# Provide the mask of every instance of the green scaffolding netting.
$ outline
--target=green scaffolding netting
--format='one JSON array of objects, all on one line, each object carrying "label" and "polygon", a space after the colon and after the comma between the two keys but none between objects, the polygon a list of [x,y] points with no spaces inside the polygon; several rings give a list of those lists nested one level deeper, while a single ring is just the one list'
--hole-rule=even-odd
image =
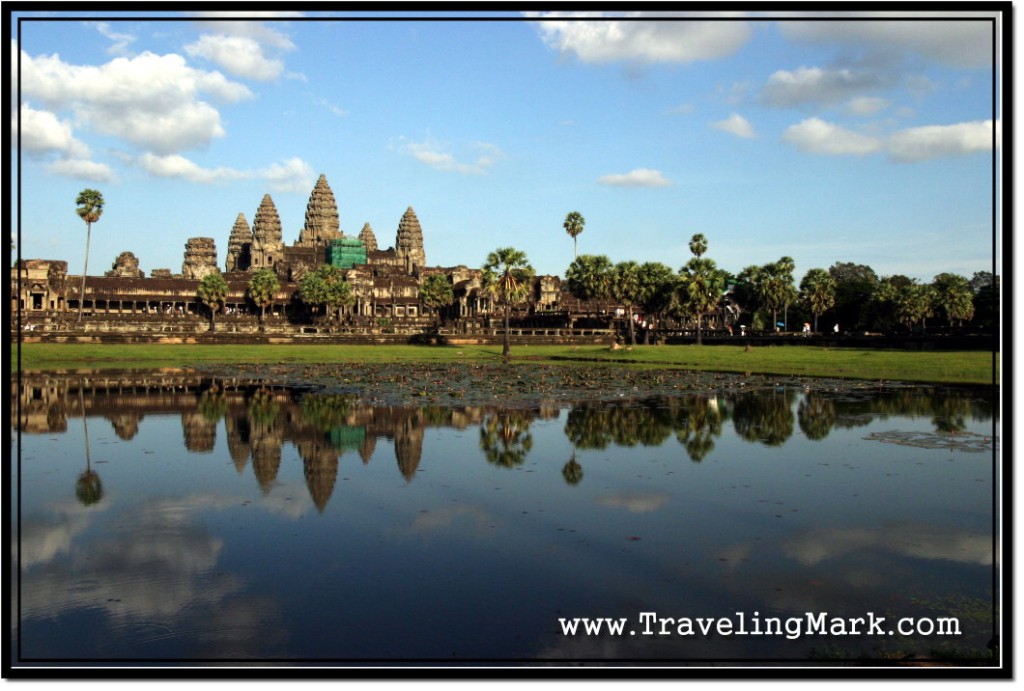
[{"label": "green scaffolding netting", "polygon": [[359,264],[367,264],[367,252],[363,243],[356,238],[343,238],[338,240],[334,240],[329,249],[328,256],[328,260],[330,264],[338,268],[347,269]]}]

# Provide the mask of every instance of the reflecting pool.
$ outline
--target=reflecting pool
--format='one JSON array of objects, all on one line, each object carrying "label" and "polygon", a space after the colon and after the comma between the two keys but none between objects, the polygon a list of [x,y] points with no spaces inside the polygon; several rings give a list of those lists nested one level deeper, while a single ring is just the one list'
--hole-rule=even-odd
[{"label": "reflecting pool", "polygon": [[355,396],[151,371],[120,376],[67,373],[25,377],[12,391],[12,552],[15,572],[13,658],[16,664],[260,662],[287,664],[434,663],[833,664],[937,657],[958,664],[991,664],[999,598],[995,522],[998,411],[991,391],[908,388],[862,391],[780,388],[755,392],[501,406],[368,405]]}]

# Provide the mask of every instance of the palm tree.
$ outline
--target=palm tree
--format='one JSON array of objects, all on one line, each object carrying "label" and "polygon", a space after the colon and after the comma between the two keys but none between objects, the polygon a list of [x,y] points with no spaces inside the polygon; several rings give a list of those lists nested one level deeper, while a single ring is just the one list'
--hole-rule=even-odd
[{"label": "palm tree", "polygon": [[789,304],[797,300],[797,292],[793,285],[792,271],[796,268],[793,259],[783,256],[779,261],[765,265],[758,271],[756,290],[763,305],[772,311],[772,324],[773,330],[778,324],[777,313],[779,309],[787,310]]},{"label": "palm tree", "polygon": [[781,275],[784,285],[782,290],[784,294],[783,304],[784,318],[784,328],[788,330],[788,306],[796,302],[799,298],[798,292],[794,284],[794,278],[793,273],[795,269],[795,262],[790,256],[783,256],[776,264]]},{"label": "palm tree", "polygon": [[717,308],[725,288],[725,272],[717,268],[714,260],[694,256],[689,262],[680,269],[680,299],[688,305],[697,317],[697,344],[702,345],[702,323],[704,315],[713,311]]},{"label": "palm tree", "polygon": [[327,308],[332,311],[338,322],[342,322],[343,309],[353,304],[356,298],[343,270],[332,265],[323,265],[316,270],[322,276],[324,287],[324,302]]},{"label": "palm tree", "polygon": [[202,303],[206,305],[210,310],[210,333],[215,332],[215,316],[217,312],[222,307],[228,292],[228,287],[226,282],[221,273],[218,272],[209,274],[202,279],[197,289],[197,294]]},{"label": "palm tree", "polygon": [[967,279],[960,275],[948,273],[942,273],[935,276],[931,285],[934,289],[936,305],[942,308],[946,315],[950,326],[952,326],[954,320],[958,321],[969,320],[974,316],[973,291]]},{"label": "palm tree", "polygon": [[913,330],[914,325],[920,322],[923,328],[928,317],[932,316],[935,304],[935,292],[932,286],[919,284],[916,282],[900,290],[895,302],[896,317],[910,329]]},{"label": "palm tree", "polygon": [[431,274],[425,278],[420,288],[420,301],[428,308],[436,313],[440,313],[442,325],[445,321],[445,315],[441,309],[452,304],[455,299],[453,286],[451,280],[443,274]]},{"label": "palm tree", "polygon": [[254,273],[248,284],[248,292],[249,296],[260,309],[260,315],[259,319],[261,326],[264,321],[266,307],[272,303],[275,295],[280,289],[280,283],[275,273],[270,269],[263,268]]},{"label": "palm tree", "polygon": [[702,234],[698,233],[693,235],[689,243],[689,247],[692,254],[699,259],[707,250],[708,244],[706,237]]},{"label": "palm tree", "polygon": [[800,292],[802,299],[806,302],[814,316],[814,331],[818,333],[818,319],[820,315],[835,305],[836,295],[836,282],[826,269],[816,268],[808,270],[800,284]]},{"label": "palm tree", "polygon": [[632,261],[625,261],[615,265],[610,286],[611,297],[626,307],[631,346],[636,346],[636,341],[634,318],[634,307],[642,302],[642,290],[643,286],[638,263]]},{"label": "palm tree", "polygon": [[317,270],[306,272],[299,281],[299,296],[302,301],[315,313],[321,305],[326,305],[328,298],[328,293],[325,275],[320,269],[324,267],[318,267]]},{"label": "palm tree", "polygon": [[77,213],[87,225],[87,238],[80,293],[78,321],[80,322],[83,316],[85,297],[85,288],[91,232],[91,225],[99,220],[103,212],[104,200],[101,192],[94,189],[83,189],[76,199]]},{"label": "palm tree", "polygon": [[529,263],[525,253],[512,247],[498,249],[489,254],[483,269],[483,287],[493,295],[498,303],[503,306],[504,320],[504,331],[502,356],[507,362],[510,352],[509,331],[511,307],[514,303],[522,302],[528,296],[535,270]]},{"label": "palm tree", "polygon": [[681,300],[697,317],[697,344],[702,345],[702,319],[704,314],[712,311],[717,307],[725,288],[725,272],[718,269],[715,261],[701,257],[707,251],[708,243],[704,235],[699,233],[692,236],[689,245],[693,257],[680,270],[680,283],[678,287]]},{"label": "palm tree", "polygon": [[566,231],[574,240],[574,260],[577,256],[577,236],[583,232],[585,223],[584,217],[577,211],[571,211],[566,217],[563,226]]},{"label": "palm tree", "polygon": [[[641,288],[640,297],[640,305],[646,315],[657,315],[659,322],[663,312],[669,308],[672,302],[676,284],[676,276],[671,268],[659,262],[645,262],[639,266]],[[644,330],[644,344],[648,346],[649,342],[650,327]]]},{"label": "palm tree", "polygon": [[[569,292],[579,301],[608,298],[609,294],[613,265],[606,255],[583,255],[577,257],[568,268],[566,272],[566,284]],[[581,310],[578,302],[577,313]]]}]

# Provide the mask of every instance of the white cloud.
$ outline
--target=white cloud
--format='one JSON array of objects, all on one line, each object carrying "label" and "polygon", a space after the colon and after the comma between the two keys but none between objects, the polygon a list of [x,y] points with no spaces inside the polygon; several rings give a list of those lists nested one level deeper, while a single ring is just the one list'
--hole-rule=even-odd
[{"label": "white cloud", "polygon": [[639,168],[624,174],[611,174],[603,176],[598,179],[599,184],[611,186],[634,187],[663,187],[671,185],[671,181],[665,178],[660,171],[653,169]]},{"label": "white cloud", "polygon": [[717,129],[745,138],[751,138],[755,136],[754,128],[744,117],[734,112],[729,118],[713,123],[712,126]]},{"label": "white cloud", "polygon": [[308,192],[314,184],[314,170],[309,164],[296,156],[281,163],[275,163],[257,172],[257,177],[268,181],[272,191],[281,192]]},{"label": "white cloud", "polygon": [[199,37],[198,41],[185,46],[185,51],[192,57],[201,57],[213,62],[231,74],[240,77],[263,81],[276,79],[284,71],[284,63],[279,60],[266,58],[261,45],[255,40],[246,36],[230,36],[222,34],[207,34]]},{"label": "white cloud", "polygon": [[66,63],[57,55],[32,57],[22,51],[21,56],[22,96],[39,101],[53,111],[70,110],[81,128],[120,138],[140,148],[164,154],[208,146],[212,140],[224,134],[218,110],[200,98],[202,93],[227,102],[249,98],[253,95],[245,86],[229,81],[220,73],[197,70],[187,66],[182,56],[171,54],[161,56],[146,52],[131,58],[117,58],[101,66],[80,66]]},{"label": "white cloud", "polygon": [[451,153],[445,150],[440,143],[429,138],[423,142],[404,142],[397,145],[400,151],[439,171],[446,172],[455,172],[463,174],[482,174],[493,165],[501,155],[500,149],[494,145],[484,142],[474,142],[471,146],[477,157],[470,163],[460,161]]},{"label": "white cloud", "polygon": [[94,161],[82,159],[64,158],[49,163],[46,167],[50,172],[66,177],[96,182],[112,182],[116,180],[116,176],[114,172],[108,165]]},{"label": "white cloud", "polygon": [[163,156],[147,153],[138,157],[135,162],[150,175],[166,178],[176,178],[199,184],[217,184],[246,179],[261,179],[267,182],[273,192],[298,192],[307,191],[313,184],[313,169],[309,164],[297,157],[256,170],[241,170],[228,167],[204,168],[188,158],[175,154]]},{"label": "white cloud", "polygon": [[[205,11],[193,13],[193,16],[206,20],[200,22],[200,26],[209,27],[221,34],[249,37],[263,45],[286,51],[295,50],[295,45],[287,35],[261,21],[250,21],[254,19],[279,19],[298,18],[304,16],[302,12],[292,11]],[[219,19],[229,19],[232,21],[216,21]],[[247,19],[238,19],[243,16]]]},{"label": "white cloud", "polygon": [[[229,73],[239,77],[263,81],[276,79],[284,73],[284,63],[279,56],[267,53],[281,53],[295,50],[295,44],[285,33],[254,18],[278,19],[303,16],[301,12],[280,12],[212,11],[193,14],[210,21],[200,21],[200,27],[208,28],[216,33],[202,35],[197,41],[185,47],[190,56],[208,59]],[[304,75],[289,72],[284,75],[289,78],[305,80]],[[234,21],[216,21],[222,18]]]},{"label": "white cloud", "polygon": [[192,182],[206,184],[246,178],[252,176],[241,171],[225,167],[210,169],[203,168],[191,160],[176,154],[161,156],[147,153],[137,158],[137,162],[146,172],[156,177],[171,178],[180,178]]},{"label": "white cloud", "polygon": [[100,34],[114,42],[108,49],[108,53],[115,55],[123,55],[127,54],[129,45],[135,41],[137,37],[132,34],[117,32],[112,29],[110,24],[106,22],[96,22],[95,25]]},{"label": "white cloud", "polygon": [[[105,164],[89,160],[90,150],[87,145],[74,137],[71,126],[68,122],[60,120],[55,114],[48,111],[34,109],[27,102],[21,105],[21,136],[20,143],[22,152],[33,158],[49,158],[52,153],[60,157],[47,163],[45,168],[52,173],[66,177],[97,182],[109,182],[114,180],[116,176],[111,168]],[[19,123],[17,117],[11,117],[12,136],[16,145]]]},{"label": "white cloud", "polygon": [[[700,21],[707,17],[741,16],[734,13],[643,13],[635,12],[616,14],[579,12],[566,14],[550,12],[525,14],[536,19],[542,39],[547,46],[564,54],[574,54],[583,62],[633,61],[643,63],[675,62],[682,63],[723,58],[732,55],[750,38],[751,30],[745,21]],[[643,21],[646,17],[657,21]]]},{"label": "white cloud", "polygon": [[846,105],[845,110],[853,115],[864,116],[868,116],[876,114],[888,107],[889,103],[887,100],[879,97],[861,96],[852,98]]},{"label": "white cloud", "polygon": [[993,150],[993,137],[997,147],[1000,143],[1000,128],[996,122],[994,134],[992,120],[960,123],[949,125],[933,125],[906,129],[895,132],[886,138],[866,135],[816,118],[810,118],[788,128],[783,135],[783,140],[809,153],[835,155],[863,155],[884,152],[897,161],[913,162],[942,157],[966,155]]},{"label": "white cloud", "polygon": [[[953,156],[964,155],[993,150],[993,120],[987,120],[945,125],[936,125],[911,128],[896,132],[889,137],[888,148],[890,155],[897,160],[912,162],[944,156]],[[995,133],[996,143],[998,147],[1001,133],[997,127]]]},{"label": "white cloud", "polygon": [[[909,52],[954,67],[979,68],[991,66],[993,57],[992,30],[991,13],[940,12],[928,11],[926,17],[915,10],[913,19],[900,21],[883,21],[887,17],[891,17],[900,13],[874,12],[856,12],[847,14],[851,21],[836,20],[837,13],[829,13],[830,21],[780,21],[781,34],[791,39],[833,45],[837,43],[854,46],[859,50],[866,50],[877,56],[899,56]],[[967,19],[974,16],[975,21],[950,21],[957,18]],[[939,16],[939,21],[929,20]]]},{"label": "white cloud", "polygon": [[809,153],[836,155],[864,155],[876,152],[882,149],[883,143],[876,138],[858,133],[840,126],[829,123],[817,118],[810,118],[788,128],[782,136],[783,140]]},{"label": "white cloud", "polygon": [[316,103],[329,111],[339,117],[345,117],[349,115],[350,112],[336,105],[325,98],[317,98]]},{"label": "white cloud", "polygon": [[[21,147],[23,152],[30,154],[42,154],[56,152],[62,155],[77,157],[87,157],[89,153],[88,146],[74,137],[70,123],[59,119],[53,112],[33,109],[27,102],[21,105]],[[12,137],[17,137],[19,123],[15,115],[12,119]]]},{"label": "white cloud", "polygon": [[882,73],[858,71],[843,68],[839,69],[828,69],[802,66],[793,71],[778,70],[770,76],[760,95],[762,102],[772,107],[797,107],[807,105],[827,105],[853,98],[867,91],[878,89],[887,85]]}]

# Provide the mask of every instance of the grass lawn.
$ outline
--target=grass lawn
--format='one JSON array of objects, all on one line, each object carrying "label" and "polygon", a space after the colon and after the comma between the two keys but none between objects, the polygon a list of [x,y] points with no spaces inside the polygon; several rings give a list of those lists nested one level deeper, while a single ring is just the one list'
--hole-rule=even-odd
[{"label": "grass lawn", "polygon": [[[513,363],[589,362],[711,371],[932,383],[995,385],[998,381],[998,354],[980,351],[925,351],[877,350],[807,346],[757,346],[747,353],[743,346],[642,346],[614,351],[605,346],[512,346]],[[433,346],[255,345],[164,345],[24,344],[20,352],[22,370],[73,369],[106,369],[184,367],[200,364],[298,364],[302,363],[501,362],[501,346]],[[12,346],[12,371],[18,370],[19,349]]]}]

